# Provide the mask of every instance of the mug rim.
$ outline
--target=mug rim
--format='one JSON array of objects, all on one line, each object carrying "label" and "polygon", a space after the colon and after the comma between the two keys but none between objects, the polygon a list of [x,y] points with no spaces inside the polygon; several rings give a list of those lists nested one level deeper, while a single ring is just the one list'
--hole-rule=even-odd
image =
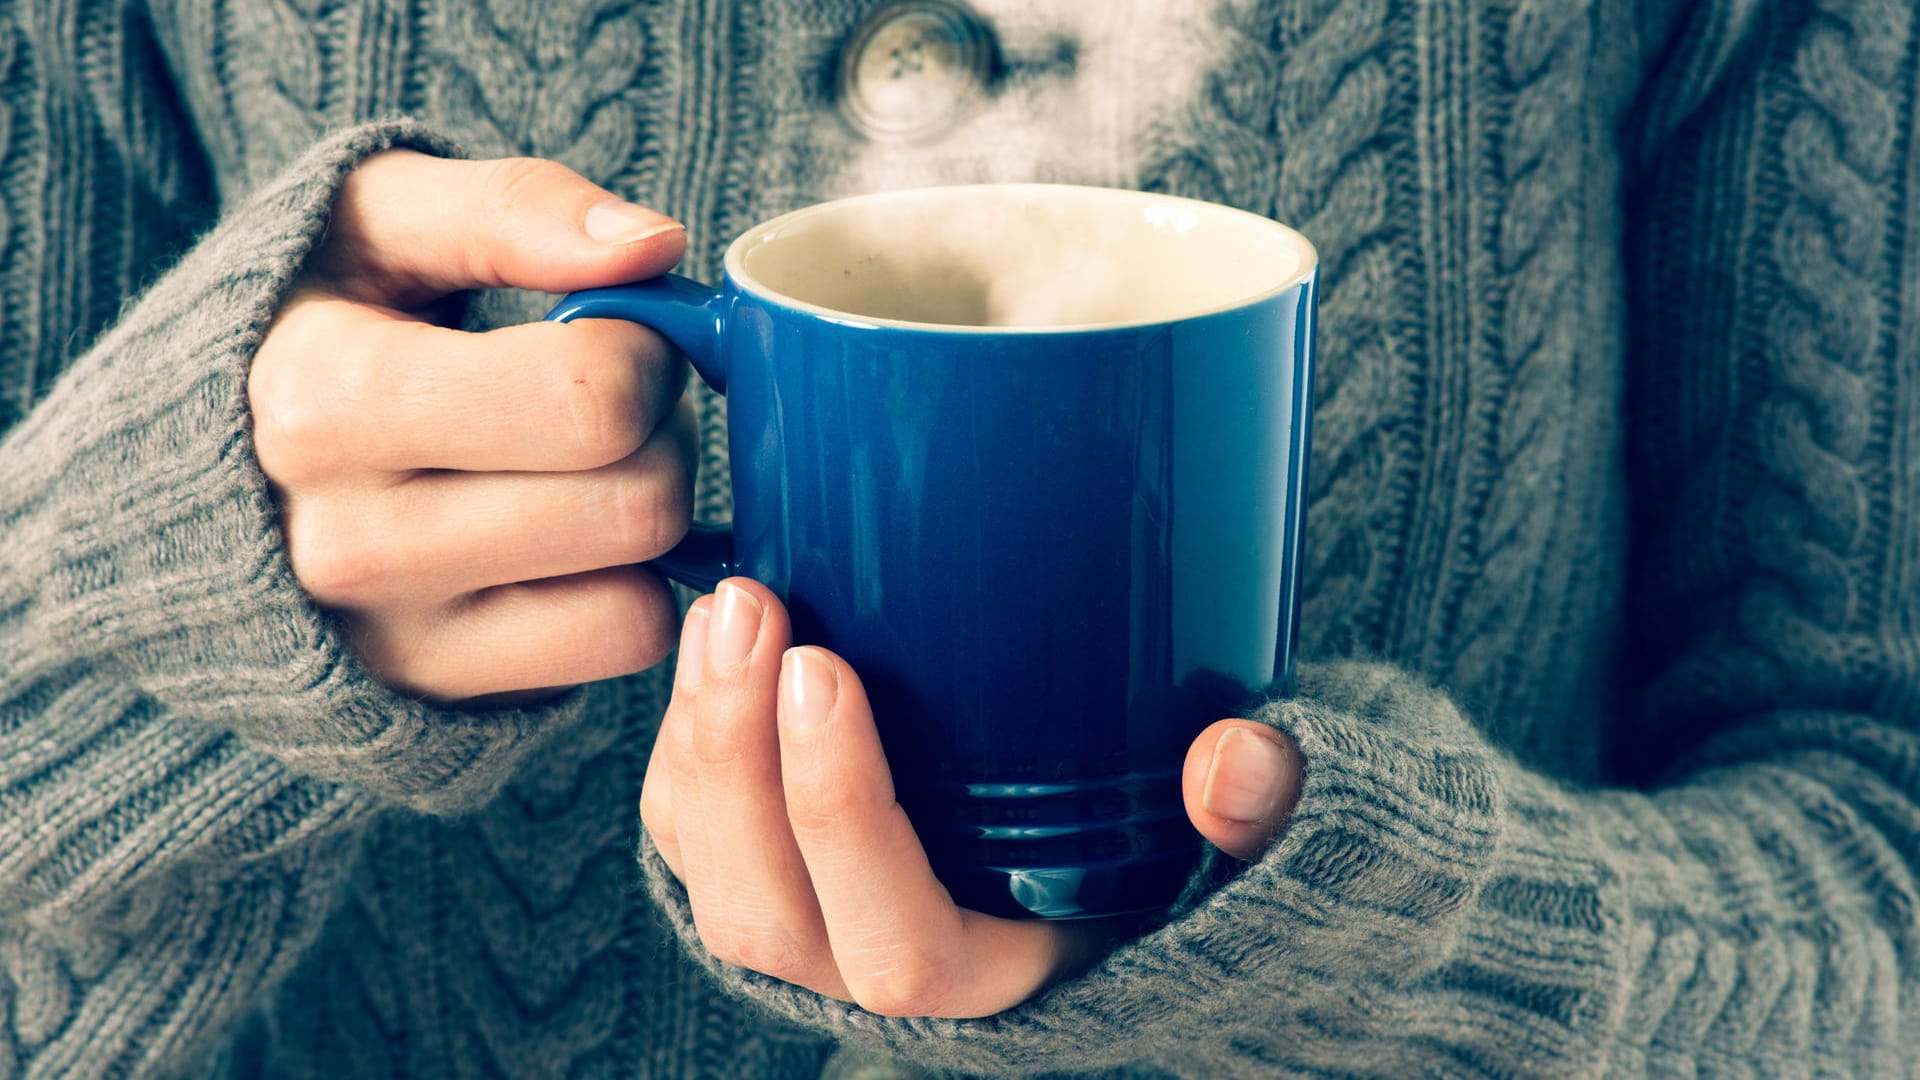
[{"label": "mug rim", "polygon": [[[1174,195],[1124,188],[1037,182],[944,185],[890,190],[825,201],[782,214],[750,227],[729,245],[723,256],[723,273],[730,284],[763,301],[848,328],[880,329],[935,334],[1008,336],[1074,334],[1166,326],[1249,308],[1278,298],[1312,281],[1319,269],[1319,254],[1313,243],[1296,229],[1268,217],[1228,205]],[[1304,253],[1299,267],[1278,284],[1260,292],[1169,316],[1058,325],[1006,326],[926,322],[870,316],[809,302],[776,289],[753,277],[743,266],[749,249],[772,240],[774,233],[810,218],[843,210],[851,206],[922,199],[959,192],[988,190],[1017,194],[1021,192],[1088,192],[1103,197],[1140,203],[1194,207],[1200,213],[1243,220],[1286,239]]]}]

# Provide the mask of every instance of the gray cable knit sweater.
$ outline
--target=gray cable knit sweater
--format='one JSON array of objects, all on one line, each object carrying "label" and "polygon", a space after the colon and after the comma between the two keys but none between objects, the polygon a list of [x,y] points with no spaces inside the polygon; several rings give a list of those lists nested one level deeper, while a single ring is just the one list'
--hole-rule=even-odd
[{"label": "gray cable knit sweater", "polygon": [[[1908,1073],[1920,1035],[1920,32],[1910,0],[1227,0],[1215,2],[979,2],[1003,55],[995,95],[972,122],[920,145],[868,144],[837,117],[823,70],[875,0],[0,0],[0,903],[0,1075],[815,1076],[836,1049],[971,1074],[1088,1071],[1190,1076]],[[1309,777],[1289,833],[1255,865],[1213,864],[1192,902],[1092,971],[1002,1015],[972,1022],[886,1019],[713,962],[692,934],[685,901],[639,833],[634,801],[664,686],[658,673],[586,688],[541,709],[478,713],[427,707],[377,685],[292,579],[250,441],[244,386],[251,354],[355,161],[393,145],[548,156],[690,223],[699,274],[734,233],[772,212],[877,184],[1018,176],[1144,186],[1233,203],[1298,224],[1323,250],[1325,291],[1301,696],[1257,709],[1303,746]],[[702,510],[724,515],[722,411],[706,397]],[[501,294],[474,305],[476,323],[531,317],[540,300]]]}]

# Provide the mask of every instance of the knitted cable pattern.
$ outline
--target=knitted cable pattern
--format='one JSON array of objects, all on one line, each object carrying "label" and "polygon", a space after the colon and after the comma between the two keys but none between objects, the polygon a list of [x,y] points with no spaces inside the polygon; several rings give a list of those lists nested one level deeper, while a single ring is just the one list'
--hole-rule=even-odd
[{"label": "knitted cable pattern", "polygon": [[[1724,285],[1765,317],[1745,324],[1724,362],[1737,397],[1697,378],[1677,380],[1670,394],[1693,415],[1672,418],[1695,461],[1678,473],[1687,483],[1675,493],[1706,503],[1706,513],[1665,535],[1653,585],[1666,594],[1690,598],[1668,634],[1655,627],[1655,646],[1688,640],[1707,646],[1685,651],[1653,683],[1654,714],[1682,723],[1810,703],[1872,704],[1865,691],[1893,675],[1869,639],[1886,631],[1884,599],[1902,595],[1887,510],[1896,500],[1889,433],[1902,389],[1894,323],[1904,304],[1898,170],[1911,152],[1900,73],[1911,65],[1912,13],[1897,3],[1826,4],[1808,21],[1804,41],[1771,43],[1782,59],[1768,89],[1779,105],[1766,122],[1781,146],[1779,158],[1749,182],[1758,209],[1745,227],[1764,230],[1763,260],[1742,268]],[[1712,349],[1711,338],[1693,337],[1694,349]]]},{"label": "knitted cable pattern", "polygon": [[0,160],[18,164],[0,172],[0,280],[5,282],[5,294],[18,300],[0,307],[0,337],[18,344],[0,355],[0,430],[12,427],[36,399],[40,377],[34,292],[30,285],[38,270],[36,254],[25,249],[32,235],[15,224],[31,205],[41,182],[37,174],[49,164],[36,151],[33,126],[22,113],[38,104],[31,54],[23,46],[18,11],[0,8]]},{"label": "knitted cable pattern", "polygon": [[1221,4],[1219,58],[1198,101],[1147,140],[1142,187],[1237,205],[1292,224],[1317,244],[1322,268],[1320,367],[1316,374],[1306,579],[1311,581],[1301,622],[1303,652],[1383,648],[1422,452],[1417,424],[1424,383],[1405,343],[1419,325],[1422,301],[1415,268],[1406,260],[1418,178],[1404,164],[1408,117],[1392,103],[1410,89],[1409,20],[1383,0],[1321,0],[1279,13],[1273,4],[1237,2]]},{"label": "knitted cable pattern", "polygon": [[[1496,143],[1486,189],[1499,193],[1488,212],[1481,249],[1491,261],[1489,280],[1500,283],[1486,306],[1488,346],[1473,351],[1468,378],[1476,397],[1455,534],[1460,556],[1447,561],[1459,571],[1438,591],[1430,649],[1453,660],[1440,677],[1471,689],[1487,724],[1534,704],[1511,700],[1517,683],[1537,677],[1519,672],[1521,654],[1507,636],[1513,626],[1535,624],[1543,574],[1595,574],[1594,561],[1580,568],[1552,551],[1570,482],[1570,447],[1580,437],[1580,368],[1599,364],[1618,341],[1585,337],[1581,250],[1592,247],[1586,215],[1566,205],[1567,193],[1582,191],[1582,152],[1564,129],[1589,124],[1590,73],[1578,58],[1590,55],[1595,13],[1589,5],[1553,0],[1518,2],[1487,35],[1507,92],[1486,104],[1506,136]],[[1606,525],[1589,507],[1573,512],[1595,530]]]},{"label": "knitted cable pattern", "polygon": [[[462,713],[395,698],[371,679],[290,578],[246,433],[244,366],[345,168],[394,141],[441,153],[447,144],[409,125],[350,129],[289,170],[317,131],[411,110],[493,152],[556,155],[614,189],[688,218],[701,275],[738,226],[826,194],[857,136],[831,113],[835,48],[874,7],[865,3],[218,0],[176,7],[16,0],[0,8],[4,327],[0,342],[0,651],[0,1074],[811,1076],[830,1040],[972,1075],[1097,1070],[1113,1075],[1900,1074],[1916,1021],[1920,759],[1914,596],[1912,298],[1914,14],[1892,0],[1762,10],[1747,0],[1632,5],[1293,0],[1224,3],[1194,99],[1158,102],[1137,163],[1147,185],[1274,213],[1320,242],[1327,285],[1304,644],[1310,656],[1369,651],[1387,662],[1307,663],[1300,697],[1253,710],[1302,745],[1308,782],[1286,836],[1255,864],[1211,863],[1183,908],[1085,973],[996,1018],[889,1020],[712,962],[668,873],[641,845],[658,924],[633,886],[634,798],[664,692],[657,675],[609,683],[542,712]],[[1644,711],[1600,700],[1623,676],[1608,663],[1630,489],[1636,574],[1625,638],[1653,692]],[[1129,56],[1064,44],[1014,81],[1124,78]],[[1643,752],[1642,789],[1582,786],[1605,739]],[[479,321],[532,318],[537,297],[478,302]],[[178,229],[201,226],[219,204],[222,223],[184,258]],[[702,508],[725,506],[709,450]],[[1099,168],[1126,168],[1124,147],[1101,145]]]}]

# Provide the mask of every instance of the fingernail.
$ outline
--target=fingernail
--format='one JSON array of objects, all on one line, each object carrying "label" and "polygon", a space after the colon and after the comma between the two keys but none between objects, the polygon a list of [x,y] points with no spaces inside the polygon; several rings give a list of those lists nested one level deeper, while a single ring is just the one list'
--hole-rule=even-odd
[{"label": "fingernail", "polygon": [[706,607],[694,607],[688,611],[680,645],[680,650],[676,665],[676,680],[683,689],[694,689],[698,687],[709,628],[709,617]]},{"label": "fingernail", "polygon": [[1216,742],[1203,793],[1203,806],[1210,814],[1236,821],[1252,823],[1267,820],[1277,810],[1286,763],[1283,753],[1272,741],[1244,728],[1229,728]]},{"label": "fingernail", "polygon": [[801,730],[818,725],[828,717],[837,693],[837,675],[831,662],[810,648],[788,649],[783,659],[781,685],[780,722],[791,729]]},{"label": "fingernail", "polygon": [[608,244],[629,244],[675,230],[685,229],[680,223],[666,216],[632,203],[617,199],[607,199],[592,206],[586,213],[582,223],[584,231],[593,239]]},{"label": "fingernail", "polygon": [[717,668],[732,668],[744,662],[755,644],[762,613],[759,602],[745,590],[723,581],[716,591],[715,612],[707,643],[709,656]]}]

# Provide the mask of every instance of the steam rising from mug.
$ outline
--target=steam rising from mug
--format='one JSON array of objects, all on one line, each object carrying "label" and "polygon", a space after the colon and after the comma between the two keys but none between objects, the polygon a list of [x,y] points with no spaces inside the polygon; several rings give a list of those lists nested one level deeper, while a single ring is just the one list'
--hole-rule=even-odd
[{"label": "steam rising from mug", "polygon": [[972,326],[1047,327],[1128,320],[1130,263],[1124,235],[1073,236],[1074,226],[1032,202],[1004,207],[967,203],[955,207],[943,221],[910,218],[905,210],[840,223],[850,258],[837,274],[829,272],[793,291],[801,299],[850,313],[900,321]]}]

